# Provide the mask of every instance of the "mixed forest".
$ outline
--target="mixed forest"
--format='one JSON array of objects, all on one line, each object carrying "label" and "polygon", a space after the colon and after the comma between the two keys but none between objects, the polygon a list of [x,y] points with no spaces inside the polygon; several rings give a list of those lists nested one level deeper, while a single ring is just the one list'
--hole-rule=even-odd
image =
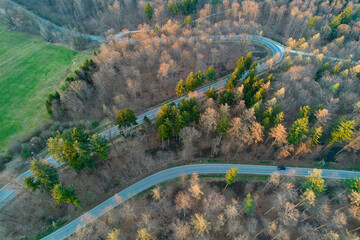
[{"label": "mixed forest", "polygon": [[[227,178],[232,184],[227,188],[226,182],[217,176],[201,178],[196,174],[173,181],[164,186],[158,186],[150,190],[134,201],[127,202],[111,211],[85,228],[78,231],[71,239],[95,239],[100,238],[109,240],[128,239],[165,239],[170,238],[179,240],[188,239],[234,239],[238,240],[255,239],[317,239],[331,240],[340,239],[353,240],[358,239],[359,208],[358,203],[359,193],[352,189],[360,180],[347,181],[344,185],[337,181],[325,181],[321,177],[321,170],[314,169],[306,179],[297,179],[290,174],[282,178],[277,172],[266,180],[259,177],[250,180]],[[346,194],[350,196],[350,203]],[[236,173],[236,169],[230,169]]]},{"label": "mixed forest", "polygon": [[[109,0],[88,2],[60,0],[25,1],[15,0],[21,5],[40,16],[72,31],[102,36],[107,40],[77,69],[66,77],[65,83],[44,99],[44,105],[52,122],[35,131],[20,142],[15,142],[1,159],[5,163],[19,155],[24,157],[35,175],[18,184],[18,196],[0,210],[1,234],[4,238],[41,238],[133,183],[152,173],[175,165],[208,162],[260,164],[331,168],[357,170],[360,163],[360,4],[354,1],[327,0],[261,1],[125,1]],[[201,238],[226,239],[357,239],[359,231],[359,178],[342,183],[333,180],[323,181],[320,170],[314,169],[310,177],[302,179],[274,174],[268,179],[260,177],[250,181],[243,181],[226,176],[227,185],[222,178],[203,179],[196,176],[153,189],[137,199],[122,205],[121,210],[107,215],[90,227],[79,231],[74,238],[91,239],[164,239],[169,238],[184,239]],[[268,48],[243,38],[239,41],[232,37],[241,34],[267,37],[284,45],[284,56],[278,64]],[[28,16],[18,8],[9,7],[0,12],[8,26],[18,30]],[[227,78],[226,86],[220,90],[210,87],[202,93],[196,90]],[[162,106],[154,119],[135,117],[157,106]],[[106,137],[96,134],[118,125],[120,134]],[[63,164],[57,169],[42,158],[48,154]],[[1,177],[3,184],[15,173],[5,166]],[[120,42],[118,33],[136,28],[138,32],[123,35]],[[36,22],[34,33],[47,31],[45,25],[42,31]],[[177,97],[182,97],[178,104],[167,102]],[[259,71],[259,63],[266,63],[267,69]],[[298,54],[291,49],[306,52],[313,55]],[[55,32],[50,32],[52,40],[57,41]]]}]

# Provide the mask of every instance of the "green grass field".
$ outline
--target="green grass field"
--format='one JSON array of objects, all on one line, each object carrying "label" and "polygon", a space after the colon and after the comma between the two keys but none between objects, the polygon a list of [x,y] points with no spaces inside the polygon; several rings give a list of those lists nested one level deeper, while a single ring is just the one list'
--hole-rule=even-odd
[{"label": "green grass field", "polygon": [[16,135],[23,133],[28,133],[33,129],[41,124],[44,120],[49,118],[45,108],[44,102],[48,94],[58,89],[65,76],[88,57],[91,56],[92,51],[84,52],[77,52],[68,48],[48,43],[39,37],[27,34],[12,32],[7,31],[0,21],[0,152],[4,151],[12,140],[16,139]]}]

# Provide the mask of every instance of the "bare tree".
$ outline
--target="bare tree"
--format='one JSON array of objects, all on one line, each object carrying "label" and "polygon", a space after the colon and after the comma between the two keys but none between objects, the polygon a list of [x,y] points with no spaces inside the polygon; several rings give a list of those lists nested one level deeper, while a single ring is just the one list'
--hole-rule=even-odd
[{"label": "bare tree", "polygon": [[225,104],[221,104],[219,108],[219,111],[221,116],[225,115],[229,116],[229,109],[230,111],[229,106],[226,102]]},{"label": "bare tree", "polygon": [[194,148],[195,141],[196,141],[201,137],[201,133],[198,131],[193,127],[184,127],[180,132],[180,139],[182,139],[183,145],[183,149],[181,154],[183,159],[188,159],[192,157],[194,152],[195,146]]},{"label": "bare tree", "polygon": [[175,223],[172,224],[172,226],[174,233],[173,235],[175,239],[180,240],[190,239],[189,238],[191,233],[191,229],[189,224],[178,219],[176,219]]},{"label": "bare tree", "polygon": [[330,118],[330,117],[329,113],[327,109],[322,109],[318,111],[315,115],[316,119],[317,119],[317,123],[315,123],[319,126],[325,126],[329,120]]},{"label": "bare tree", "polygon": [[353,204],[359,207],[360,205],[360,193],[356,191],[352,190],[351,194],[349,194],[349,196],[351,204]]},{"label": "bare tree", "polygon": [[211,228],[210,222],[205,218],[205,216],[198,213],[197,213],[192,217],[191,221],[193,226],[193,231],[194,231],[196,235],[203,237],[205,235],[209,234],[209,232]]},{"label": "bare tree", "polygon": [[270,184],[274,185],[278,185],[280,182],[280,176],[279,172],[273,172],[268,180],[267,184],[266,184],[263,189],[264,191],[266,187]]},{"label": "bare tree", "polygon": [[259,14],[259,7],[257,2],[250,1],[246,0],[241,2],[242,7],[242,11],[241,12],[243,16],[250,20],[255,21],[257,18]]},{"label": "bare tree", "polygon": [[175,208],[179,211],[183,210],[184,218],[186,215],[186,209],[187,209],[191,208],[192,204],[191,198],[190,198],[189,194],[186,193],[182,191],[181,191],[176,195],[175,202]]},{"label": "bare tree", "polygon": [[224,208],[226,200],[224,196],[221,193],[213,191],[205,196],[207,197],[205,199],[204,197],[203,204],[204,208],[207,215],[216,214],[222,211]]},{"label": "bare tree", "polygon": [[299,220],[299,215],[300,217],[299,211],[294,204],[290,202],[286,202],[286,203],[283,210],[279,212],[280,218],[280,219],[286,227],[287,226],[295,226]]},{"label": "bare tree", "polygon": [[269,148],[269,150],[270,150],[274,144],[279,147],[283,146],[283,145],[287,144],[287,134],[286,129],[282,124],[278,124],[277,126],[271,129],[270,128],[269,136],[275,139]]},{"label": "bare tree", "polygon": [[344,212],[337,210],[336,210],[334,215],[332,219],[332,223],[335,228],[338,229],[343,229],[344,227],[347,223],[347,218]]},{"label": "bare tree", "polygon": [[233,204],[229,205],[227,205],[224,212],[228,220],[234,220],[238,215],[239,217],[239,212],[237,208],[238,207]]},{"label": "bare tree", "polygon": [[200,123],[205,129],[207,133],[207,137],[208,136],[210,132],[214,132],[216,130],[218,119],[218,115],[219,115],[215,109],[211,108],[207,108],[204,113],[201,114],[200,119]]},{"label": "bare tree", "polygon": [[152,190],[152,196],[154,200],[159,201],[161,197],[160,189],[161,188],[157,187],[153,189]]},{"label": "bare tree", "polygon": [[200,184],[198,183],[193,182],[192,184],[191,182],[191,185],[189,189],[189,193],[190,192],[192,197],[196,199],[200,199],[203,194],[203,192],[202,192]]},{"label": "bare tree", "polygon": [[344,149],[350,151],[352,151],[354,153],[358,152],[360,149],[360,131],[356,131],[358,132],[353,133],[349,142],[348,145],[346,145]]},{"label": "bare tree", "polygon": [[[168,77],[170,65],[167,63],[161,63],[159,68],[157,76],[160,81],[160,87],[161,89],[163,85],[165,85],[167,89],[168,84],[167,77]],[[168,88],[167,91],[168,93]]]},{"label": "bare tree", "polygon": [[248,140],[248,144],[255,144],[263,141],[263,126],[257,122],[253,122],[251,125],[250,131],[251,135],[250,133]]}]

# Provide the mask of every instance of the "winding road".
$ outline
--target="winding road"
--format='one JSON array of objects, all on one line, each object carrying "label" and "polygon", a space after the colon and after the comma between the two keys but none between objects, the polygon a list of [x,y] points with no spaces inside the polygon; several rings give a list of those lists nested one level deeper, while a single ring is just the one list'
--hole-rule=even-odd
[{"label": "winding road", "polygon": [[[259,36],[253,35],[239,35],[223,36],[217,35],[219,36],[210,36],[213,40],[232,41],[239,41],[244,39],[258,43],[267,46],[272,52],[272,56],[276,61],[278,64],[282,59],[284,55],[285,47],[280,44],[275,42],[270,39]],[[8,202],[12,200],[16,195],[16,184],[10,182],[0,189],[0,209]],[[209,88],[214,86],[215,90],[221,89],[225,86],[228,79],[227,78],[200,89],[196,91],[195,97],[202,97],[204,92]],[[137,123],[141,124],[145,116],[146,116],[151,120],[155,118],[157,113],[161,106],[159,106],[137,116]],[[116,136],[120,134],[119,128],[115,126],[108,129],[98,134],[108,138]],[[22,184],[24,178],[32,175],[31,171],[28,170],[16,178],[15,181],[18,184]],[[59,166],[63,164],[58,162],[50,156],[45,157],[49,163]],[[174,100],[167,102],[178,104],[181,98],[188,98],[188,95],[185,95]],[[266,69],[266,63],[258,65],[258,72],[261,72]],[[130,32],[122,33],[117,35],[119,39],[123,41],[122,36],[129,33],[137,32],[139,31],[132,31]],[[198,37],[188,37],[194,40],[200,39]],[[242,80],[245,78],[247,73],[246,72],[240,80]]]},{"label": "winding road", "polygon": [[[309,171],[313,169],[305,168],[293,168],[289,167],[284,171],[278,171],[276,166],[251,165],[235,164],[197,164],[193,165],[187,165],[171,168],[157,173],[143,179],[123,190],[113,196],[81,216],[46,237],[42,238],[44,240],[59,240],[67,238],[81,228],[103,215],[107,213],[115,207],[139,193],[156,185],[165,181],[183,176],[184,175],[190,175],[194,173],[201,174],[224,174],[231,168],[239,168],[238,173],[239,174],[270,175],[275,172],[279,172],[281,175],[305,177],[309,175]],[[337,170],[330,170],[324,169],[321,175],[325,178],[340,179],[344,179],[352,177],[360,177],[360,172],[356,172]]]},{"label": "winding road", "polygon": [[[284,55],[285,47],[280,44],[269,39],[264,37],[253,35],[239,35],[223,36],[217,35],[215,36],[210,36],[211,39],[215,40],[236,41],[247,40],[261,44],[267,46],[272,52],[272,56],[276,61],[276,63],[280,63]],[[195,91],[195,98],[202,97],[204,92],[209,88],[213,87],[217,90],[222,88],[226,85],[228,78],[227,78],[202,88]],[[151,120],[155,119],[158,110],[163,106],[159,106],[148,111],[147,112],[137,116],[137,123],[141,124],[145,116]],[[120,132],[119,127],[115,126],[102,132],[100,135],[107,137],[117,136]],[[179,104],[181,98],[187,98],[190,96],[186,95],[176,99],[172,101],[167,102],[168,104],[172,103]],[[257,69],[259,73],[266,69],[266,63],[262,64],[258,65]],[[198,40],[200,37],[188,37],[193,40]],[[240,80],[241,81],[245,79],[247,73],[245,73]],[[118,39],[122,39],[120,35]]]},{"label": "winding road", "polygon": [[[278,170],[273,166],[230,164],[202,164],[198,165],[189,165],[178,167],[168,169],[150,176],[130,186],[73,221],[42,239],[63,239],[69,236],[88,223],[83,219],[88,219],[89,214],[95,219],[99,217],[133,196],[157,184],[180,176],[185,174],[188,175],[195,172],[201,174],[223,174],[232,167],[239,167],[238,174],[250,174],[269,175]],[[245,39],[254,42],[267,46],[272,52],[272,57],[276,63],[280,63],[286,50],[284,46],[270,39],[264,37],[253,35],[231,35],[226,36],[209,36],[214,40],[237,41]],[[0,208],[13,199],[16,195],[17,185],[11,182],[0,189]],[[336,170],[323,170],[323,177],[327,178],[344,179],[353,176],[360,177],[360,172],[355,172]],[[35,18],[39,21],[52,27],[60,31],[74,33],[69,30],[40,17],[29,11],[20,5],[10,1],[13,6],[21,9]],[[289,168],[285,171],[280,171],[281,175],[290,174],[296,176],[306,176],[311,169],[301,168]],[[157,113],[161,106],[159,106],[137,116],[137,123],[141,124],[145,116],[151,120],[155,118]],[[224,79],[209,86],[204,87],[198,90],[195,96],[201,97],[206,90],[213,86],[217,90],[225,86],[228,79]],[[106,137],[112,137],[117,136],[120,132],[117,125],[99,134]],[[106,42],[105,38],[98,36],[76,33],[83,37],[100,42]],[[27,171],[14,179],[17,183],[22,184],[24,178],[32,175],[31,171]],[[118,41],[126,41],[122,38],[125,34],[140,32],[138,31],[130,31],[117,34],[115,37]],[[300,51],[290,50],[291,53],[312,56],[318,56],[318,55]],[[63,165],[52,158],[47,156],[48,162],[57,166]],[[258,72],[261,72],[267,68],[266,63],[258,65]],[[181,98],[189,98],[187,95],[168,102],[178,104]],[[324,57],[337,61],[342,61],[342,59],[331,57]],[[201,37],[188,37],[195,40]],[[240,80],[245,78],[247,74],[246,72]]]}]

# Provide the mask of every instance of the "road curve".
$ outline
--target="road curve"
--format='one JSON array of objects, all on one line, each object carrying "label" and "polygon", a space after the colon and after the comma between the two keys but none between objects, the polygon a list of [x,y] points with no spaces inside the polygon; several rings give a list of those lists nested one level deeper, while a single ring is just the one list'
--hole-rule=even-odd
[{"label": "road curve", "polygon": [[77,32],[75,32],[66,28],[60,26],[50,21],[39,16],[28,10],[24,7],[21,5],[10,0],[11,1],[8,1],[9,4],[16,9],[18,8],[25,12],[33,17],[41,23],[45,25],[49,26],[58,31],[61,33],[64,33],[72,35],[76,35],[82,37],[86,39],[89,39],[93,41],[101,42],[105,42],[107,40],[103,37],[94,35],[85,34]]},{"label": "road curve", "polygon": [[[232,167],[239,167],[238,173],[247,174],[254,174],[269,175],[275,171],[277,167],[233,164],[203,164],[201,165],[189,165],[168,169],[148,177],[127,188],[86,213],[92,215],[96,218],[102,215],[121,203],[119,197],[125,201],[138,193],[148,188],[164,181],[178,177],[185,174],[188,175],[194,172],[201,174],[221,173],[222,174]],[[234,35],[230,36],[209,36],[215,40],[238,40],[245,39],[265,45],[270,48],[277,63],[279,63],[283,58],[285,50],[284,46],[270,39],[254,35]],[[107,41],[103,37],[79,33],[75,33],[65,28],[59,26],[47,20],[36,15],[19,4],[9,1],[12,6],[16,8],[20,8],[27,13],[31,15],[41,22],[51,26],[56,30],[78,35],[95,41],[102,42]],[[53,233],[42,239],[63,239],[74,233],[78,228],[87,225],[83,220],[85,214]],[[16,196],[16,185],[9,183],[0,189],[0,209],[8,202]],[[323,170],[323,176],[326,178],[336,178],[343,179],[352,176],[360,176],[360,172],[353,172],[337,170]],[[280,174],[287,174],[293,171],[294,176],[306,176],[310,169],[300,168],[289,168]],[[150,119],[154,119],[160,107],[157,107],[147,112],[137,116],[137,123],[141,124],[145,115]],[[217,90],[224,87],[228,79],[224,79],[209,86],[202,88],[197,91],[199,97],[209,88],[213,86]],[[108,137],[119,135],[119,129],[115,126],[99,134]],[[32,175],[31,171],[27,171],[16,178],[21,184],[24,178]],[[139,30],[120,33],[114,36],[120,41],[123,41],[122,35],[139,32]],[[53,164],[58,167],[63,164],[58,162],[49,156],[47,158],[48,162]],[[291,53],[313,56],[318,56],[306,52],[290,50]],[[266,69],[266,63],[258,65],[258,73]],[[343,59],[331,57],[325,57],[335,61],[343,61]],[[181,98],[179,98],[167,103],[173,102],[177,105]],[[214,14],[204,17],[206,18],[226,12],[226,11]],[[240,79],[243,80],[246,76],[246,74]],[[200,37],[189,37],[195,39]],[[187,94],[184,98],[188,98]]]},{"label": "road curve", "polygon": [[[230,168],[239,167],[238,174],[270,175],[275,172],[279,172],[281,175],[305,177],[313,169],[307,168],[295,168],[289,167],[284,171],[278,171],[276,166],[251,165],[235,164],[196,164],[194,165],[187,165],[171,168],[154,174],[141,180],[116,194],[76,219],[46,237],[42,238],[44,240],[59,240],[67,238],[81,228],[114,208],[135,195],[160,183],[164,182],[171,179],[177,178],[183,175],[190,175],[194,173],[203,174],[225,174]],[[340,179],[346,179],[352,177],[360,177],[360,172],[345,171],[339,170],[331,170],[323,169],[322,174],[323,178]]]},{"label": "road curve", "polygon": [[[270,39],[259,36],[253,35],[227,35],[223,36],[217,35],[215,36],[210,36],[213,40],[230,41],[249,40],[267,46],[272,52],[272,58],[276,58],[276,63],[278,63],[283,59],[285,47],[280,44],[275,42]],[[13,199],[16,195],[16,186],[10,182],[0,189],[0,210],[8,202]],[[227,78],[200,89],[196,91],[197,93],[195,94],[197,98],[202,96],[205,91],[213,86],[217,90],[222,88],[225,86],[228,79]],[[145,116],[146,116],[151,120],[155,118],[157,113],[161,106],[159,106],[137,116],[137,123],[141,124]],[[120,134],[120,129],[116,126],[115,126],[98,134],[104,136],[107,138],[116,136]],[[24,178],[33,175],[29,170],[19,176],[14,180],[21,184],[22,184]],[[58,167],[64,163],[61,162],[57,162],[53,157],[47,156],[46,158],[48,162]],[[258,65],[258,73],[266,69],[266,63]],[[187,96],[180,97],[174,100],[167,102],[178,104],[181,98],[188,98],[188,94]],[[122,35],[139,31],[131,31],[123,33],[117,35],[119,40],[123,40]],[[197,40],[201,37],[188,37],[194,40]],[[246,74],[240,79],[241,80],[245,79]]]},{"label": "road curve", "polygon": [[[255,35],[227,35],[223,36],[215,35],[210,37],[211,39],[216,40],[235,41],[246,40],[258,43],[267,46],[272,52],[272,56],[276,61],[276,63],[280,63],[283,58],[285,51],[285,47],[279,43],[267,38]],[[196,91],[193,95],[196,98],[202,97],[204,93],[208,89],[212,87],[216,90],[221,89],[226,85],[228,78],[222,80],[200,89]],[[141,124],[145,116],[150,120],[155,119],[157,113],[161,106],[159,106],[137,116],[137,123]],[[113,137],[119,135],[120,133],[119,127],[115,126],[104,131],[99,134],[105,137]],[[190,96],[186,95],[173,100],[167,102],[168,104],[172,103],[179,104],[181,98],[187,98]],[[257,70],[259,73],[265,70],[267,66],[265,62],[262,64],[258,65]],[[122,40],[122,36],[130,32],[127,32],[116,36]],[[246,72],[240,79],[240,81],[244,80],[247,74]],[[189,39],[198,40],[200,37],[189,37]],[[138,32],[139,31],[131,31],[132,34],[133,32]]]}]

